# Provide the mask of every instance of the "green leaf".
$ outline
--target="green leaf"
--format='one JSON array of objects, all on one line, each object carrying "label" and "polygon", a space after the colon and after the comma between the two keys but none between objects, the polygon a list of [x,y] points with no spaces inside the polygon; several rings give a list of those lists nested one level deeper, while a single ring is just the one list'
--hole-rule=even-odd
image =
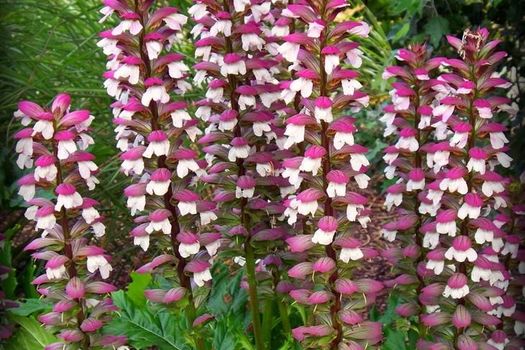
[{"label": "green leaf", "polygon": [[216,264],[213,270],[213,280],[214,282],[207,306],[209,311],[216,316],[223,315],[229,312],[237,313],[244,309],[247,301],[247,294],[244,289],[240,288],[240,284],[242,277],[242,270],[239,270],[233,277],[229,272],[227,267],[221,264]]},{"label": "green leaf", "polygon": [[395,1],[389,1],[390,7],[389,9],[391,14],[398,15],[405,13],[410,17],[416,14],[422,7],[424,1],[418,0],[399,0]]},{"label": "green leaf", "polygon": [[36,268],[35,264],[30,260],[24,269],[22,274],[19,279],[20,284],[24,292],[24,295],[28,298],[38,299],[39,295],[36,290],[35,286],[32,283],[35,277]]},{"label": "green leaf", "polygon": [[212,346],[213,349],[222,350],[239,349],[254,350],[253,341],[248,337],[243,325],[239,318],[239,314],[230,313],[227,315],[222,317],[214,322]]},{"label": "green leaf", "polygon": [[377,321],[381,322],[383,325],[388,326],[392,324],[396,319],[400,318],[396,312],[395,311],[396,307],[402,303],[399,297],[396,293],[391,293],[387,301],[387,307],[384,313],[377,318]]},{"label": "green leaf", "polygon": [[179,316],[172,314],[165,309],[162,309],[154,311],[144,306],[139,307],[122,291],[112,293],[112,298],[114,303],[120,310],[120,317],[114,318],[110,324],[104,328],[105,333],[127,335],[129,344],[138,349],[143,349],[153,346],[160,350],[172,350],[176,349],[185,350],[190,348],[184,342],[184,328],[185,320],[183,315]]},{"label": "green leaf", "polygon": [[410,21],[406,21],[405,23],[399,26],[397,24],[395,27],[395,32],[393,35],[391,40],[394,42],[397,42],[404,38],[408,33],[410,29]]},{"label": "green leaf", "polygon": [[388,328],[386,328],[385,331],[385,341],[383,345],[382,349],[387,350],[407,350],[407,349],[405,345],[405,332],[400,331]]},{"label": "green leaf", "polygon": [[4,292],[7,299],[15,299],[15,291],[17,284],[16,274],[14,269],[12,269],[12,262],[11,244],[11,240],[5,240],[3,248],[0,251],[0,265],[4,265],[12,270],[7,274],[7,278],[2,280],[2,289]]},{"label": "green leaf", "polygon": [[213,343],[213,348],[219,350],[224,350],[235,349],[237,341],[236,342],[235,332],[226,324],[228,323],[226,318],[223,318],[221,321],[217,322],[214,332]]},{"label": "green leaf", "polygon": [[130,274],[132,281],[128,286],[128,289],[126,293],[129,299],[137,306],[144,306],[146,303],[146,299],[144,293],[145,290],[148,286],[152,279],[152,275],[147,273],[145,274],[140,274],[136,272],[133,272]]},{"label": "green leaf", "polygon": [[5,346],[5,350],[41,350],[49,344],[57,341],[57,338],[43,327],[37,320],[32,317],[26,317],[10,314],[8,318],[12,322],[18,324],[20,327],[16,333],[9,340]]},{"label": "green leaf", "polygon": [[374,321],[374,322],[379,320],[380,315],[378,310],[377,309],[376,305],[373,305],[369,312],[369,317],[370,321]]},{"label": "green leaf", "polygon": [[449,22],[445,17],[437,16],[430,19],[423,29],[425,33],[430,36],[431,43],[434,47],[438,47],[441,39],[443,35],[449,32]]},{"label": "green leaf", "polygon": [[49,311],[53,308],[51,302],[45,299],[26,299],[24,303],[19,303],[19,307],[11,309],[10,312],[11,313],[18,316],[28,316],[35,313],[44,313]]},{"label": "green leaf", "polygon": [[367,155],[368,159],[375,159],[375,158],[380,156],[383,150],[387,145],[386,143],[379,139],[375,139],[374,144],[374,145],[369,151]]}]

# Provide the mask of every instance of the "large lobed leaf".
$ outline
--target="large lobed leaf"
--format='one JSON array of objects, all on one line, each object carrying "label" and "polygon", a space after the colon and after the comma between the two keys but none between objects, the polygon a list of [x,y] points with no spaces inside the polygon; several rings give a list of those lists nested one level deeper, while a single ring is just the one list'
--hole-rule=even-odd
[{"label": "large lobed leaf", "polygon": [[5,345],[5,350],[42,350],[47,345],[57,341],[57,338],[43,327],[34,317],[25,317],[12,314],[8,317],[10,321],[19,325],[20,327],[17,332],[13,335]]},{"label": "large lobed leaf", "polygon": [[124,291],[119,291],[112,294],[114,304],[120,308],[120,317],[115,318],[105,329],[111,334],[127,335],[129,343],[138,349],[142,349],[154,346],[160,350],[185,350],[190,348],[184,344],[183,335],[183,327],[185,320],[183,316],[178,316],[171,313],[164,309],[158,310],[156,312],[149,308],[136,306],[125,293]]}]

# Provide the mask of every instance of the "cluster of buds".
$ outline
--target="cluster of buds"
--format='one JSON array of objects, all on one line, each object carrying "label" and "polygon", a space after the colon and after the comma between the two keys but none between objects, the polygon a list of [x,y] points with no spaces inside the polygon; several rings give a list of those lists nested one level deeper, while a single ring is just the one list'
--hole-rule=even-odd
[{"label": "cluster of buds", "polygon": [[[407,86],[396,85],[392,98],[395,106],[384,115],[391,128],[399,131],[399,141],[387,150],[385,158],[389,166],[387,175],[399,174],[401,180],[388,189],[387,205],[398,207],[412,196],[418,199],[408,210],[398,209],[402,216],[385,226],[385,237],[394,238],[397,231],[418,230],[399,238],[407,244],[390,256],[397,261],[408,256],[417,261],[414,275],[405,274],[404,282],[417,286],[419,305],[398,311],[405,316],[418,315],[422,326],[422,335],[417,348],[432,349],[439,344],[460,349],[472,349],[484,346],[491,349],[517,349],[521,347],[518,333],[505,319],[512,319],[516,309],[515,288],[510,271],[515,265],[521,238],[512,230],[510,205],[507,188],[510,180],[497,173],[510,166],[511,159],[507,154],[505,126],[497,121],[498,114],[505,115],[512,111],[507,98],[502,97],[501,90],[510,85],[495,72],[498,63],[507,55],[497,49],[498,41],[488,41],[488,31],[484,29],[474,31],[466,30],[462,39],[448,37],[449,42],[458,52],[462,59],[431,58],[425,65],[412,64],[415,52],[401,49],[397,57],[411,65],[414,83]],[[396,151],[400,148],[426,156],[426,165],[408,162]],[[445,72],[435,79],[425,76],[429,62],[432,68],[439,64]],[[406,128],[406,109],[419,120],[419,125]],[[393,67],[388,71],[406,81],[406,71]],[[422,79],[426,82],[427,89],[421,96],[415,82]]]},{"label": "cluster of buds", "polygon": [[[220,212],[219,219],[214,221],[213,228],[234,241],[230,248],[238,257],[234,260],[245,266],[247,280],[243,284],[248,290],[249,294],[254,336],[257,349],[264,349],[260,322],[259,303],[262,284],[258,284],[258,279],[267,281],[275,287],[279,277],[279,267],[283,263],[278,255],[272,255],[273,251],[282,252],[283,239],[286,231],[278,220],[285,210],[280,202],[281,194],[286,192],[290,186],[279,174],[279,160],[289,154],[282,149],[283,131],[277,121],[277,112],[282,105],[279,100],[280,92],[279,81],[275,78],[280,71],[279,62],[271,55],[277,51],[269,28],[274,21],[270,1],[220,1],[199,0],[188,10],[196,24],[192,31],[196,44],[195,56],[198,61],[194,67],[196,71],[195,83],[207,85],[205,98],[197,102],[196,116],[206,123],[205,135],[199,141],[205,151],[208,169],[203,181],[215,187],[211,200],[218,205]],[[257,258],[261,258],[259,267],[255,267]]]},{"label": "cluster of buds", "polygon": [[341,20],[339,16],[349,5],[344,1],[320,1],[290,3],[283,7],[272,31],[278,39],[277,58],[283,59],[289,73],[289,79],[281,82],[281,98],[288,107],[284,109],[285,139],[283,146],[293,155],[281,162],[282,175],[291,187],[283,202],[286,208],[284,215],[295,233],[286,240],[291,253],[295,254],[295,265],[287,272],[291,280],[287,290],[291,299],[312,311],[313,316],[308,323],[293,330],[293,337],[307,347],[318,348],[325,344],[334,349],[358,349],[369,348],[380,342],[382,335],[381,325],[365,320],[365,313],[383,287],[382,283],[369,279],[352,279],[352,273],[362,261],[376,256],[378,252],[362,243],[358,234],[370,221],[366,198],[357,192],[368,187],[366,148],[354,142],[355,120],[348,112],[355,113],[368,105],[368,96],[362,92],[356,69],[361,66],[362,60],[358,42],[351,39],[367,37],[370,29],[367,23]]},{"label": "cluster of buds", "polygon": [[[198,226],[206,224],[215,217],[213,203],[201,200],[201,196],[193,190],[197,179],[204,171],[202,161],[198,159],[199,152],[191,145],[202,132],[189,114],[186,102],[180,98],[192,87],[187,81],[189,67],[185,64],[183,55],[169,51],[180,41],[187,18],[172,7],[159,7],[155,1],[136,0],[132,1],[104,0],[105,7],[100,11],[106,15],[116,14],[119,22],[114,28],[100,33],[101,39],[98,44],[108,57],[105,85],[109,94],[117,100],[112,104],[117,146],[121,150],[122,172],[134,181],[124,190],[127,203],[136,224],[131,233],[134,244],[145,251],[150,247],[150,237],[156,237],[157,248],[163,253],[139,269],[139,272],[164,273],[164,277],[175,275],[175,285],[170,289],[156,289],[147,291],[146,296],[152,302],[174,305],[182,299],[187,300],[186,313],[188,324],[192,325],[196,317],[196,313],[192,289],[204,286],[211,278],[210,267],[221,243],[219,234],[212,233],[198,234]],[[196,348],[202,348],[200,337],[195,337]],[[175,269],[176,275],[166,272]]]},{"label": "cluster of buds", "polygon": [[28,205],[24,217],[35,222],[35,227],[40,236],[28,244],[24,250],[33,252],[33,258],[45,261],[45,273],[33,281],[41,295],[53,302],[53,311],[39,316],[39,320],[46,326],[58,331],[59,342],[48,345],[45,349],[72,349],[122,346],[127,340],[121,337],[102,336],[99,331],[110,318],[115,308],[107,294],[115,290],[115,286],[103,281],[109,277],[111,271],[110,258],[102,248],[96,245],[96,241],[106,233],[103,218],[96,208],[97,200],[81,196],[82,189],[92,190],[97,182],[95,175],[98,169],[94,161],[94,156],[86,150],[94,142],[87,132],[94,117],[86,110],[70,111],[70,96],[59,93],[48,110],[31,101],[21,101],[15,115],[24,127],[15,134],[18,165],[23,169],[27,168],[32,170],[18,181],[19,193]]}]

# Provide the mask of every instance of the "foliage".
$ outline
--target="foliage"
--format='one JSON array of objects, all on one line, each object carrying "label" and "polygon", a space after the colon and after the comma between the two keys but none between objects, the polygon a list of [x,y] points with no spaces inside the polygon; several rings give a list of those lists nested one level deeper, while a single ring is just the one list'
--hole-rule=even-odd
[{"label": "foliage", "polygon": [[33,317],[27,317],[11,314],[9,317],[10,321],[19,326],[18,330],[5,345],[5,350],[18,350],[22,349],[27,350],[42,350],[45,346],[57,341],[57,338],[50,332],[41,326],[40,322]]},{"label": "foliage", "polygon": [[181,314],[175,314],[171,313],[166,310],[159,310],[151,309],[135,304],[128,294],[123,291],[117,291],[112,294],[114,304],[120,308],[119,317],[115,318],[106,328],[108,333],[126,335],[130,344],[139,349],[153,346],[157,346],[160,350],[178,350],[191,349],[185,343],[181,335],[183,334],[185,321]]},{"label": "foliage", "polygon": [[386,309],[381,313],[374,307],[370,313],[370,319],[373,321],[382,322],[385,337],[382,349],[389,350],[409,350],[415,348],[415,343],[417,339],[417,333],[415,338],[414,335],[415,331],[406,329],[406,322],[403,322],[403,318],[396,313],[396,308],[406,302],[394,291],[390,293],[386,302]]}]

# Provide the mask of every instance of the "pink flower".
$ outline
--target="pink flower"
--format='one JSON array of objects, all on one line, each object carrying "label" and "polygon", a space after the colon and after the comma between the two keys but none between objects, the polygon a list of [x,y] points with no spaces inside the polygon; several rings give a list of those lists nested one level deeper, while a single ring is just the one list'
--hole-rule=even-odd
[{"label": "pink flower", "polygon": [[349,181],[349,177],[343,172],[339,170],[331,170],[326,176],[328,181],[328,185],[326,190],[327,194],[331,199],[337,196],[341,196],[341,197],[346,195],[346,187]]},{"label": "pink flower", "polygon": [[139,20],[138,14],[128,12],[120,15],[123,20],[120,22],[118,26],[113,29],[111,33],[113,35],[119,35],[127,31],[129,31],[131,35],[136,35],[140,33],[143,28]]},{"label": "pink flower", "polygon": [[456,222],[457,214],[455,210],[451,209],[441,210],[438,214],[436,218],[436,231],[441,234],[447,234],[452,237],[455,237],[457,232],[457,227]]},{"label": "pink flower", "polygon": [[342,117],[330,124],[330,130],[335,132],[333,140],[334,148],[339,151],[345,144],[350,146],[354,145],[354,138],[353,134],[357,131],[354,125],[354,119],[351,117]]},{"label": "pink flower", "polygon": [[35,162],[36,167],[34,173],[34,179],[37,181],[44,179],[48,181],[52,181],[55,180],[57,173],[57,168],[55,164],[56,159],[50,155],[43,155],[38,158]]},{"label": "pink flower", "polygon": [[483,200],[479,194],[473,193],[467,193],[464,198],[464,202],[460,208],[458,212],[458,218],[464,220],[467,216],[471,219],[477,219],[481,213],[481,209],[483,205]]},{"label": "pink flower", "polygon": [[445,263],[445,255],[443,250],[441,249],[431,250],[427,255],[427,260],[428,258],[426,265],[425,264],[426,269],[431,270],[433,271],[435,275],[439,275],[443,272]]},{"label": "pink flower", "polygon": [[240,137],[235,137],[231,142],[231,147],[228,153],[228,160],[232,162],[234,162],[237,158],[242,159],[247,158],[249,154],[250,150],[250,147],[248,143],[244,138]]},{"label": "pink flower", "polygon": [[146,148],[143,146],[139,146],[130,149],[120,155],[120,159],[123,161],[121,166],[125,175],[135,174],[140,175],[144,171],[144,167],[143,154]]},{"label": "pink flower", "polygon": [[488,155],[482,148],[478,148],[474,147],[469,150],[469,154],[470,158],[467,164],[467,169],[471,172],[475,171],[481,174],[484,174],[486,170],[486,161],[488,157]]},{"label": "pink flower", "polygon": [[329,123],[333,121],[332,108],[333,103],[332,101],[329,97],[321,96],[315,100],[315,104],[314,115],[319,124],[322,120]]},{"label": "pink flower", "polygon": [[492,114],[490,102],[486,100],[482,99],[476,99],[473,104],[476,109],[478,112],[480,118],[484,119],[488,119],[492,118]]},{"label": "pink flower", "polygon": [[340,62],[339,56],[340,52],[338,48],[335,46],[325,46],[321,52],[322,55],[324,55],[324,69],[327,75],[328,74],[332,74],[334,68],[339,66]]},{"label": "pink flower", "polygon": [[171,233],[172,226],[169,220],[171,213],[166,209],[158,209],[150,213],[148,217],[150,221],[146,228],[146,232],[151,233],[155,231],[161,231],[167,235]]},{"label": "pink flower", "polygon": [[19,184],[19,189],[18,194],[23,197],[24,201],[29,201],[34,198],[36,190],[36,185],[35,187],[36,182],[35,177],[33,174],[27,174],[19,179],[17,182],[18,186]]},{"label": "pink flower", "polygon": [[85,253],[87,257],[87,270],[92,273],[95,273],[98,269],[100,275],[103,279],[107,279],[110,273],[113,269],[104,255],[104,250],[101,248],[95,246],[87,247],[87,248]]},{"label": "pink flower", "polygon": [[211,266],[209,262],[204,260],[192,260],[187,264],[185,269],[189,272],[193,273],[193,278],[196,285],[200,287],[204,286],[204,284],[212,279],[210,271],[210,266]]},{"label": "pink flower", "polygon": [[467,277],[463,274],[459,273],[455,273],[448,279],[447,284],[443,292],[443,296],[447,298],[450,297],[454,299],[460,299],[468,295],[470,291],[467,282]]},{"label": "pink flower", "polygon": [[312,242],[318,244],[325,245],[329,245],[332,241],[338,226],[336,218],[329,216],[325,216],[320,219],[318,223],[318,228],[315,232],[312,238]]},{"label": "pink flower", "polygon": [[470,239],[466,236],[459,236],[454,239],[451,247],[445,252],[445,257],[450,260],[454,260],[459,262],[463,262],[466,260],[473,262],[477,259],[477,254],[475,250],[471,247],[471,243]]},{"label": "pink flower", "polygon": [[135,246],[139,246],[144,250],[142,251],[147,251],[149,247],[150,243],[149,233],[146,230],[146,224],[142,224],[132,229],[131,234],[133,238],[133,243]]},{"label": "pink flower", "polygon": [[142,211],[145,209],[146,201],[146,184],[142,183],[134,184],[129,186],[124,189],[124,194],[127,198],[127,206],[130,210],[133,217],[138,211]]},{"label": "pink flower", "polygon": [[419,144],[416,138],[414,137],[417,135],[417,131],[415,129],[409,128],[405,128],[400,131],[399,136],[400,136],[398,142],[394,145],[398,148],[401,149],[409,150],[407,151],[413,152],[417,151],[419,148]]},{"label": "pink flower", "polygon": [[173,152],[173,156],[177,161],[177,166],[176,173],[179,178],[183,178],[188,175],[190,170],[196,174],[200,173],[200,166],[196,161],[197,157],[197,153],[192,150],[184,148],[179,148]]},{"label": "pink flower", "polygon": [[145,106],[149,106],[152,101],[163,103],[169,102],[170,98],[163,81],[161,79],[152,77],[145,80],[144,84],[146,88],[146,90],[142,96],[141,103]]},{"label": "pink flower", "polygon": [[94,332],[101,328],[103,326],[103,322],[99,320],[90,318],[84,320],[80,326],[80,328],[82,331],[90,333],[90,332]]},{"label": "pink flower", "polygon": [[255,179],[249,176],[244,175],[246,176],[242,176],[237,180],[236,193],[236,198],[251,198],[255,195],[254,194],[256,183]]},{"label": "pink flower", "polygon": [[297,79],[292,81],[290,85],[290,90],[297,92],[300,92],[302,97],[307,98],[311,96],[313,89],[313,82],[319,79],[318,75],[315,71],[308,69],[304,69],[296,72]]},{"label": "pink flower", "polygon": [[326,153],[326,151],[323,147],[319,146],[311,145],[305,152],[304,159],[303,157],[299,170],[307,172],[311,172],[315,176],[321,167],[321,163],[322,159]]},{"label": "pink flower", "polygon": [[45,205],[37,210],[34,218],[36,219],[36,229],[51,230],[56,226],[55,208],[50,205]]},{"label": "pink flower", "polygon": [[140,58],[133,56],[125,56],[121,61],[122,64],[118,67],[114,73],[114,79],[120,79],[122,78],[127,79],[130,84],[134,85],[138,84],[140,75],[140,65],[142,64],[142,60]]},{"label": "pink flower", "polygon": [[70,298],[75,299],[80,299],[84,297],[85,293],[85,286],[82,281],[78,278],[76,277],[72,277],[66,286],[66,293]]},{"label": "pink flower", "polygon": [[361,249],[361,242],[354,238],[348,236],[344,236],[337,239],[335,243],[342,247],[339,259],[347,264],[350,260],[355,261],[362,259],[364,257],[364,253]]},{"label": "pink flower", "polygon": [[406,186],[406,190],[409,191],[419,190],[423,190],[425,186],[425,174],[422,168],[413,168],[408,174],[408,179],[409,179]]},{"label": "pink flower", "polygon": [[82,205],[83,201],[82,197],[80,195],[76,190],[75,186],[71,184],[67,183],[63,183],[58,185],[55,191],[58,196],[57,198],[57,202],[55,206],[55,210],[59,212],[62,208],[66,209],[70,209],[78,207]]},{"label": "pink flower", "polygon": [[200,244],[198,239],[196,235],[190,232],[182,232],[177,235],[177,240],[180,242],[179,247],[179,252],[184,259],[190,256],[198,253],[200,249]]},{"label": "pink flower", "polygon": [[448,191],[452,193],[457,192],[464,195],[468,192],[468,186],[464,178],[466,172],[464,168],[456,167],[449,170],[445,173],[445,177],[441,181],[439,187],[441,191]]},{"label": "pink flower", "polygon": [[244,60],[242,56],[233,53],[229,53],[224,56],[224,64],[221,66],[220,71],[223,76],[226,77],[229,75],[242,75],[246,74],[246,65]]},{"label": "pink flower", "polygon": [[144,157],[149,158],[153,155],[160,156],[165,156],[169,154],[170,146],[169,140],[165,132],[158,130],[151,132],[148,137],[148,145],[146,149],[143,154]]},{"label": "pink flower", "polygon": [[450,138],[449,142],[451,147],[453,147],[464,148],[466,145],[468,140],[468,136],[472,128],[470,124],[468,123],[458,123],[453,126],[454,135]]},{"label": "pink flower", "polygon": [[200,198],[198,194],[192,191],[185,189],[187,190],[182,190],[174,193],[173,197],[178,201],[177,207],[180,211],[180,215],[182,216],[190,214],[197,214],[197,203]]},{"label": "pink flower", "polygon": [[46,264],[46,275],[49,280],[57,279],[61,279],[66,276],[66,270],[65,263],[69,260],[66,256],[60,255],[56,255],[49,260]]},{"label": "pink flower", "polygon": [[171,183],[171,173],[168,169],[164,168],[159,168],[154,171],[151,175],[150,180],[146,186],[146,192],[151,195],[162,196],[168,192],[169,187]]},{"label": "pink flower", "polygon": [[318,208],[318,204],[317,200],[321,198],[324,195],[318,190],[309,188],[305,190],[298,194],[295,200],[295,204],[293,204],[296,208],[299,214],[306,215],[314,215]]},{"label": "pink flower", "polygon": [[33,118],[37,120],[33,127],[33,131],[32,136],[39,134],[41,134],[44,139],[48,140],[52,138],[54,134],[54,128],[53,123],[54,117],[52,113],[46,112],[42,112]]}]

